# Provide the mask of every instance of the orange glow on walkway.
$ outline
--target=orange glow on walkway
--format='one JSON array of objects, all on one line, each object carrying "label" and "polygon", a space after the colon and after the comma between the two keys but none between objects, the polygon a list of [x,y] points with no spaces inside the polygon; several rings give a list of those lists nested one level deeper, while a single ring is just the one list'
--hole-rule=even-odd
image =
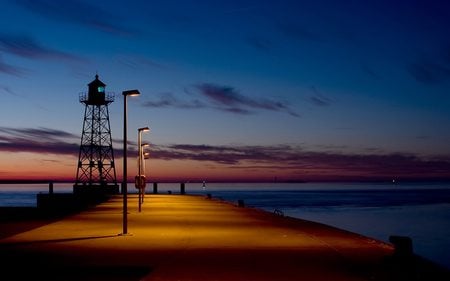
[{"label": "orange glow on walkway", "polygon": [[[14,255],[8,258],[9,262],[14,262],[13,258],[28,259],[38,255],[44,269],[49,269],[42,273],[46,278],[56,273],[51,269],[62,268],[72,270],[76,267],[80,270],[105,266],[116,267],[136,267],[149,269],[147,275],[140,280],[220,280],[365,280],[367,267],[378,270],[380,260],[385,256],[392,253],[392,248],[381,242],[315,223],[280,217],[273,214],[246,208],[240,208],[231,204],[195,196],[171,195],[148,195],[146,199],[141,213],[137,209],[137,196],[131,196],[129,203],[129,236],[117,236],[121,231],[121,196],[117,197],[92,209],[39,228],[0,240],[0,247],[14,251]],[[7,255],[7,251],[0,255]]]}]

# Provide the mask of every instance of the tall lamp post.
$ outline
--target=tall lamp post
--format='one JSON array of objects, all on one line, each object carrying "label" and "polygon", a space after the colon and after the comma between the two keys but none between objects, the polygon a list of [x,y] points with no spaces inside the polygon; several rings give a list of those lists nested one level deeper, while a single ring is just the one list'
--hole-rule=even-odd
[{"label": "tall lamp post", "polygon": [[139,212],[141,212],[141,204],[143,201],[142,199],[143,195],[143,191],[145,183],[145,177],[142,177],[141,167],[142,165],[142,149],[143,145],[141,145],[142,139],[142,132],[146,132],[149,131],[149,127],[141,127],[143,128],[138,128],[138,179],[137,183],[138,183],[137,189],[138,187],[139,200],[138,198],[139,204]]},{"label": "tall lamp post", "polygon": [[[143,165],[142,167],[143,171],[143,175],[146,176],[146,171],[145,160],[149,158],[150,153],[148,152],[144,152],[143,150]],[[143,147],[148,146],[150,145],[148,144],[144,144]],[[142,202],[144,202],[144,195],[142,198]],[[146,193],[142,194],[145,195],[145,194]]]},{"label": "tall lamp post", "polygon": [[[148,143],[145,143],[141,144],[141,161],[142,165],[141,172],[144,179],[146,179],[145,168],[145,154],[143,148],[149,146],[149,144]],[[142,192],[141,201],[139,202],[143,203],[144,202],[145,190],[145,183],[142,188]]]},{"label": "tall lamp post", "polygon": [[121,93],[124,97],[124,113],[123,136],[123,177],[122,182],[123,204],[123,228],[122,235],[128,235],[127,208],[127,96],[137,96],[141,93],[137,90],[128,90]]},{"label": "tall lamp post", "polygon": [[[144,175],[146,174],[146,170],[145,161],[146,159],[150,159],[149,158],[150,153],[148,152],[144,152],[143,155],[143,171]],[[148,144],[147,146],[149,146]]]}]

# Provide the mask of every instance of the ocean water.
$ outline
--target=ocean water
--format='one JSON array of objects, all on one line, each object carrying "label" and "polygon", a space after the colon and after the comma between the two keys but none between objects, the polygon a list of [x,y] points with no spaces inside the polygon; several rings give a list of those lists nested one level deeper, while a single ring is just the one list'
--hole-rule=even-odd
[{"label": "ocean water", "polygon": [[[450,269],[450,183],[420,183],[388,184],[346,183],[213,183],[186,183],[186,193],[206,195],[210,193],[213,197],[236,203],[240,200],[244,200],[246,206],[263,209],[270,212],[282,212],[284,215],[319,222],[388,242],[390,235],[410,236],[413,240],[414,252],[422,256]],[[48,185],[43,184],[29,185],[10,185],[0,185],[0,206],[36,206],[36,194],[40,192],[48,192]],[[157,185],[159,193],[165,193],[169,192],[178,193],[181,185],[177,183],[165,183]],[[63,193],[72,192],[72,184],[54,184],[54,191]],[[128,188],[130,193],[136,193],[134,185],[130,184]],[[146,192],[151,192],[153,188],[149,184]]]}]

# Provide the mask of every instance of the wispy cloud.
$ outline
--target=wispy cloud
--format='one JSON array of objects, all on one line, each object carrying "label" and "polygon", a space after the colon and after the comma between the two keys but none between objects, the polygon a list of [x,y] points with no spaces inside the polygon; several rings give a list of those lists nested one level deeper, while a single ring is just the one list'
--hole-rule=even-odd
[{"label": "wispy cloud", "polygon": [[18,56],[30,59],[44,59],[61,60],[83,62],[86,61],[80,57],[64,52],[49,48],[42,45],[35,40],[31,37],[23,35],[0,34],[0,51]]},{"label": "wispy cloud", "polygon": [[75,135],[63,131],[46,128],[18,128],[0,127],[0,151],[17,152],[26,152],[50,154],[71,155],[76,155],[80,146],[66,139],[73,139]]},{"label": "wispy cloud", "polygon": [[0,133],[8,134],[13,136],[27,138],[49,139],[62,138],[73,138],[78,136],[64,131],[47,128],[43,127],[35,128],[16,128],[4,127],[0,127]]},{"label": "wispy cloud", "polygon": [[138,69],[144,67],[154,68],[159,69],[163,69],[167,68],[163,65],[157,62],[147,58],[143,56],[131,55],[119,55],[113,58],[120,64],[129,68],[134,69]]},{"label": "wispy cloud", "polygon": [[424,84],[428,84],[429,85],[439,83],[450,79],[450,67],[445,65],[438,64],[433,62],[419,61],[407,66],[408,72],[412,75],[415,80]]},{"label": "wispy cloud", "polygon": [[204,83],[196,86],[200,94],[207,98],[207,100],[221,110],[239,113],[249,113],[254,109],[285,112],[295,117],[299,117],[299,114],[290,109],[286,103],[279,101],[262,98],[255,98],[244,95],[234,88],[229,86],[224,86],[208,83]]},{"label": "wispy cloud", "polygon": [[[344,175],[356,178],[388,179],[393,178],[450,178],[450,155],[443,155],[439,157],[422,157],[413,154],[399,153],[384,153],[377,150],[369,150],[365,153],[343,153],[338,151],[340,147],[330,147],[329,149],[312,151],[299,145],[268,145],[264,146],[248,145],[241,145],[175,144],[163,145],[151,144],[151,159],[168,160],[187,160],[208,163],[216,167],[255,170],[262,172],[266,171],[287,171],[292,174],[319,177],[331,177],[338,178]],[[0,151],[13,152],[29,152],[43,155],[48,154],[62,155],[76,157],[79,149],[78,136],[68,132],[47,128],[20,128],[0,127]],[[115,157],[122,157],[121,149],[115,149]],[[136,154],[135,150],[130,150],[129,156],[133,158]]]},{"label": "wispy cloud", "polygon": [[424,84],[431,85],[442,83],[446,81],[450,81],[450,44],[441,44],[441,46],[420,53],[408,63],[406,65],[406,69],[413,78],[417,81]]},{"label": "wispy cloud", "polygon": [[447,44],[443,44],[439,53],[443,60],[448,64],[450,64],[450,42],[445,43]]},{"label": "wispy cloud", "polygon": [[[0,127],[0,151],[15,152],[29,152],[45,154],[51,154],[77,156],[79,151],[79,147],[80,135],[76,135],[65,131],[42,127],[36,128],[22,128]],[[122,157],[123,153],[122,149],[114,149],[114,153],[116,157]],[[122,144],[124,140],[118,139],[113,139],[113,143],[118,144]],[[136,151],[130,150],[130,157],[138,154]],[[128,141],[129,145],[135,146],[137,144],[132,141]]]},{"label": "wispy cloud", "polygon": [[276,26],[283,34],[293,39],[299,40],[302,41],[323,42],[325,40],[318,34],[313,32],[305,26],[302,25],[298,23],[284,21],[276,23]]},{"label": "wispy cloud", "polygon": [[44,142],[32,141],[24,139],[16,138],[10,138],[0,137],[0,151],[15,152],[22,152],[41,153],[48,154],[69,155],[74,156],[78,153],[79,147],[77,144],[71,144],[64,142],[58,141],[48,142]]},{"label": "wispy cloud", "polygon": [[[260,161],[265,162],[279,159],[281,154],[277,153],[283,151],[285,155],[288,146],[274,146],[270,147],[254,146],[224,146],[202,145],[180,144],[173,145],[166,145],[152,146],[152,158],[168,160],[184,160],[209,161],[221,164],[233,165],[238,164],[242,161]],[[273,158],[272,155],[277,155],[277,159]]]},{"label": "wispy cloud", "polygon": [[314,105],[319,106],[328,106],[332,103],[332,99],[328,97],[323,94],[314,86],[312,86],[311,89],[313,95],[312,95],[308,97],[308,101]]},{"label": "wispy cloud", "polygon": [[151,101],[147,101],[143,103],[143,106],[147,107],[160,108],[168,108],[173,107],[171,108],[190,109],[194,109],[203,108],[207,107],[207,105],[197,99],[190,100],[188,101],[184,101],[179,99],[171,93],[162,93],[164,94],[160,94],[158,99],[156,100]]},{"label": "wispy cloud", "polygon": [[[5,63],[0,56],[0,73],[2,73],[20,77],[21,76],[25,73],[24,69]],[[4,86],[3,89],[5,90]]]},{"label": "wispy cloud", "polygon": [[82,25],[107,33],[118,35],[132,35],[136,34],[136,31],[119,24],[119,22],[125,22],[122,18],[117,15],[112,14],[106,10],[91,4],[84,1],[74,0],[57,1],[49,0],[18,0],[17,3],[23,7],[46,18]]},{"label": "wispy cloud", "polygon": [[160,95],[159,99],[151,101],[146,101],[142,106],[151,107],[168,107],[188,109],[210,108],[222,111],[244,115],[253,114],[259,110],[263,110],[283,112],[295,117],[300,117],[300,115],[290,108],[285,102],[262,98],[255,98],[243,95],[234,88],[229,86],[224,86],[208,83],[194,85],[194,90],[185,90],[190,95],[196,96],[199,98],[192,98],[186,101],[178,98],[171,93],[167,93]]},{"label": "wispy cloud", "polygon": [[273,43],[268,39],[258,36],[256,36],[252,35],[245,38],[245,42],[250,46],[258,50],[262,51],[267,52],[271,50],[273,46]]},{"label": "wispy cloud", "polygon": [[382,79],[382,76],[380,74],[373,70],[372,66],[371,68],[367,63],[361,63],[361,65],[360,65],[363,72],[367,74],[373,78],[377,79],[378,80]]},{"label": "wispy cloud", "polygon": [[437,177],[450,178],[450,156],[438,158],[433,156],[427,159],[411,154],[400,153],[382,154],[347,154],[335,152],[308,151],[298,146],[286,145],[264,146],[223,146],[176,144],[177,145],[153,146],[151,154],[153,159],[207,161],[222,165],[240,168],[293,170],[306,175],[310,174],[339,177],[341,175],[351,175],[376,178],[393,178],[397,177],[416,178]]},{"label": "wispy cloud", "polygon": [[11,88],[5,85],[1,85],[0,83],[0,91],[1,91],[14,96],[20,96],[12,90],[10,89]]}]

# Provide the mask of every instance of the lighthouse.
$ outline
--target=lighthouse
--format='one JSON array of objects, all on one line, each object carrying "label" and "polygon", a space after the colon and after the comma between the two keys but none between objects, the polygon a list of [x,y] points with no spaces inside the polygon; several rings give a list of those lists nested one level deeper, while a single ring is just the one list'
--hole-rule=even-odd
[{"label": "lighthouse", "polygon": [[108,105],[114,101],[114,94],[105,92],[106,84],[99,80],[99,76],[96,75],[94,80],[88,84],[88,93],[84,92],[79,95],[79,102],[85,105],[83,124],[77,167],[76,181],[74,185],[74,193],[104,192],[109,193],[119,193],[119,188],[116,177],[114,154],[113,150],[109,114]]}]

